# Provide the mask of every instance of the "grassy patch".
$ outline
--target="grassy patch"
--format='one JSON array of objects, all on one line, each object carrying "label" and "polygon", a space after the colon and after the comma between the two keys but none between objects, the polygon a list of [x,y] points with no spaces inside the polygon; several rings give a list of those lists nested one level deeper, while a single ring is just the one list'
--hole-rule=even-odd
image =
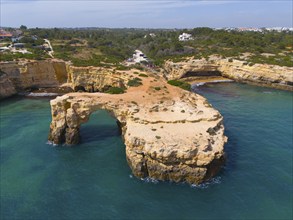
[{"label": "grassy patch", "polygon": [[190,91],[191,85],[188,83],[177,80],[170,80],[169,79],[168,84],[182,88],[182,89]]},{"label": "grassy patch", "polygon": [[148,75],[142,73],[138,75],[141,77],[148,77]]},{"label": "grassy patch", "polygon": [[127,85],[133,87],[138,87],[138,86],[142,85],[141,79],[137,77],[135,77],[135,78],[128,81]]},{"label": "grassy patch", "polygon": [[121,65],[117,65],[116,70],[130,70],[130,68],[126,66]]}]

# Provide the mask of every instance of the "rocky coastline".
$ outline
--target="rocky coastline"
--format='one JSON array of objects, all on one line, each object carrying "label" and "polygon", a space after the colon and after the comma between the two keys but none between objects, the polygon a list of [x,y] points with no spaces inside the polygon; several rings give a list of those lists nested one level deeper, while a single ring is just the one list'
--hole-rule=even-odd
[{"label": "rocky coastline", "polygon": [[[20,93],[36,90],[42,88],[58,88],[62,87],[72,91],[102,92],[109,86],[126,88],[126,84],[130,77],[123,71],[116,70],[115,68],[91,67],[76,67],[65,61],[56,59],[49,59],[40,61],[32,60],[5,62],[0,62],[0,99],[5,98]],[[216,57],[212,57],[208,59],[195,59],[191,57],[179,62],[166,61],[160,73],[168,80],[175,79],[179,79],[195,83],[202,82],[216,81],[219,77],[223,80],[228,79],[240,82],[286,90],[293,91],[293,67],[282,67],[274,65],[260,64],[249,65],[243,61],[236,60],[222,59]],[[61,92],[58,94],[65,94]]]},{"label": "rocky coastline", "polygon": [[[5,62],[0,63],[0,99],[8,97],[18,93],[27,92],[33,96],[48,94],[61,95],[51,101],[52,121],[50,125],[49,141],[53,144],[65,144],[71,146],[79,143],[79,129],[82,124],[87,122],[92,112],[102,109],[106,109],[116,118],[122,134],[126,148],[126,158],[133,173],[136,177],[143,178],[147,177],[159,180],[165,180],[177,182],[187,182],[191,184],[198,184],[210,179],[218,173],[225,160],[224,146],[227,138],[224,134],[223,118],[220,113],[211,106],[204,97],[167,84],[167,80],[176,79],[201,82],[223,80],[232,80],[293,91],[293,68],[257,64],[250,66],[236,60],[220,59],[198,60],[189,58],[184,61],[178,62],[166,61],[163,69],[157,74],[140,71],[143,77],[140,77],[141,84],[134,87],[129,86],[129,82],[138,77],[137,70],[118,70],[113,68],[91,67],[76,67],[67,62],[54,59],[39,61]],[[115,95],[100,93],[111,87],[127,89],[127,93]]]}]

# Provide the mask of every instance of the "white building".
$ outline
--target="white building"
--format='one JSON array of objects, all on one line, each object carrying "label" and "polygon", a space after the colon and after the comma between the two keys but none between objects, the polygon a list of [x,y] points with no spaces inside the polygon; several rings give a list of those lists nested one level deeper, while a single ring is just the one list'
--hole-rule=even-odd
[{"label": "white building", "polygon": [[178,39],[179,37],[179,41],[186,41],[193,40],[193,39],[192,35],[187,33],[182,33],[184,34],[179,35]]},{"label": "white building", "polygon": [[149,34],[144,36],[144,38],[147,38],[148,35],[153,38],[156,37],[156,34],[152,33]]},{"label": "white building", "polygon": [[145,62],[149,62],[149,61],[146,55],[139,50],[135,50],[135,54],[133,54],[133,60],[135,63],[139,63],[145,61]]}]

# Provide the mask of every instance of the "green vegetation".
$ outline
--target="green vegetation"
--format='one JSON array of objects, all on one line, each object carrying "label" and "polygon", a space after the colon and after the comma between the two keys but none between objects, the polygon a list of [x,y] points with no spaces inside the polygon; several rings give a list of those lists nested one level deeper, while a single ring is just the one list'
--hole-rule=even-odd
[{"label": "green vegetation", "polygon": [[117,87],[110,87],[106,92],[105,90],[106,93],[113,94],[120,94],[125,93],[125,89]]},{"label": "green vegetation", "polygon": [[148,75],[142,73],[138,75],[141,77],[148,77]]},{"label": "green vegetation", "polygon": [[[193,56],[196,58],[207,58],[211,55],[215,54],[224,58],[241,59],[245,60],[249,63],[262,63],[275,64],[283,66],[293,66],[292,58],[293,54],[293,43],[292,32],[288,33],[284,32],[242,32],[219,30],[215,30],[208,28],[197,28],[189,30],[143,29],[107,29],[103,28],[67,29],[39,29],[41,28],[26,29],[23,25],[22,28],[25,37],[20,40],[25,43],[30,47],[41,44],[42,39],[46,38],[50,40],[54,50],[54,57],[66,60],[71,60],[75,66],[113,66],[120,70],[124,70],[128,68],[121,66],[121,62],[132,56],[134,50],[137,49],[141,50],[158,66],[162,65],[165,60],[171,59],[175,62],[179,62],[188,56]],[[192,34],[194,40],[183,42],[178,41],[178,37],[183,31]],[[1,56],[1,60],[19,58],[18,53],[10,56]],[[44,55],[39,53],[31,56],[33,57],[46,58]],[[157,37],[150,37],[148,33],[154,33]],[[37,36],[37,39],[33,41],[32,36]],[[244,53],[250,54],[243,58]],[[143,69],[139,64],[137,68]],[[274,55],[268,57],[266,54]]]},{"label": "green vegetation", "polygon": [[143,84],[142,83],[141,81],[142,81],[140,78],[136,77],[135,78],[128,81],[127,85],[133,87],[137,87]]},{"label": "green vegetation", "polygon": [[0,61],[11,61],[21,59],[26,59],[39,60],[43,60],[50,57],[43,51],[38,49],[29,49],[31,50],[27,50],[32,52],[32,54],[28,54],[16,53],[15,54],[9,53],[0,53]]},{"label": "green vegetation", "polygon": [[116,70],[129,70],[132,68],[125,66],[121,65],[117,65],[116,68]]},{"label": "green vegetation", "polygon": [[190,91],[191,87],[191,85],[189,83],[180,81],[178,80],[170,80],[169,79],[168,84],[182,88],[182,89]]}]

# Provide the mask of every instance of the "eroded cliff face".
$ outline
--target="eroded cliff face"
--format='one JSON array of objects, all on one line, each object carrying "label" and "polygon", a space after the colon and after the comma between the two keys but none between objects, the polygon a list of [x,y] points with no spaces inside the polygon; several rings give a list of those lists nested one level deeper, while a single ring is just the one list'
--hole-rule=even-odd
[{"label": "eroded cliff face", "polygon": [[[69,87],[76,91],[96,92],[105,90],[109,87],[125,87],[130,78],[128,75],[114,69],[97,67],[76,67],[64,61],[55,59],[49,59],[41,61],[34,61],[0,62],[0,70],[7,75],[2,77],[0,84],[0,96],[4,98],[30,88],[54,88],[65,84]],[[165,74],[168,79],[172,79],[196,77],[211,77],[220,75],[237,81],[272,87],[276,88],[285,89],[293,91],[293,68],[261,64],[256,64],[252,66],[247,65],[242,61],[233,60],[233,62],[229,62],[228,59],[223,59],[215,58],[208,61],[204,59],[199,60],[190,58],[182,62],[176,63],[170,61],[166,61],[164,66]]]},{"label": "eroded cliff face", "polygon": [[109,69],[100,67],[82,67],[68,66],[68,82],[72,88],[76,91],[77,91],[82,88],[86,91],[89,92],[96,92],[105,90],[106,88],[110,86],[115,87],[125,87],[126,84],[129,79],[127,75],[113,69]]},{"label": "eroded cliff face", "polygon": [[0,70],[7,75],[5,77],[12,83],[4,84],[4,80],[0,80],[0,88],[2,88],[0,94],[1,97],[8,97],[13,94],[32,88],[54,88],[62,86],[66,86],[71,88],[76,91],[82,90],[89,92],[94,92],[103,91],[110,87],[127,87],[125,86],[130,78],[127,74],[123,74],[123,71],[116,71],[116,69],[96,67],[76,67],[64,61],[55,59],[50,59],[42,61],[33,61],[3,62],[0,63]]},{"label": "eroded cliff face", "polygon": [[67,77],[66,64],[64,61],[52,60],[46,60],[42,61],[33,61],[5,62],[0,64],[1,71],[5,72],[13,84],[17,91],[21,91],[28,88],[52,87],[56,87],[60,85],[66,81]]},{"label": "eroded cliff face", "polygon": [[17,93],[17,92],[13,84],[10,80],[6,73],[0,72],[0,99],[8,97],[13,95]]},{"label": "eroded cliff face", "polygon": [[[66,143],[70,145],[79,143],[79,131],[80,125],[88,120],[91,113],[99,109],[106,109],[114,115],[119,122],[122,130],[122,134],[126,147],[126,157],[129,165],[134,175],[141,178],[148,177],[160,180],[171,180],[177,182],[200,183],[213,177],[220,169],[224,162],[224,145],[226,138],[224,135],[223,119],[219,112],[212,108],[204,98],[198,95],[171,86],[165,83],[163,79],[159,79],[155,80],[149,77],[143,80],[143,86],[128,89],[128,93],[115,95],[96,93],[73,93],[58,97],[51,102],[52,121],[50,127],[49,140],[55,144],[59,144]],[[155,88],[161,87],[160,91],[153,88]]]},{"label": "eroded cliff face", "polygon": [[251,66],[247,65],[244,61],[234,60],[230,62],[226,59],[222,59],[216,58],[208,60],[202,59],[196,59],[190,58],[185,61],[176,63],[169,61],[165,62],[164,68],[166,75],[168,79],[178,79],[186,77],[186,73],[193,73],[188,76],[197,77],[203,75],[202,73],[210,73],[205,75],[214,76],[219,73],[223,76],[236,81],[254,84],[264,86],[282,89],[289,90],[293,91],[293,67],[283,67],[274,65],[260,64],[255,64]]}]

